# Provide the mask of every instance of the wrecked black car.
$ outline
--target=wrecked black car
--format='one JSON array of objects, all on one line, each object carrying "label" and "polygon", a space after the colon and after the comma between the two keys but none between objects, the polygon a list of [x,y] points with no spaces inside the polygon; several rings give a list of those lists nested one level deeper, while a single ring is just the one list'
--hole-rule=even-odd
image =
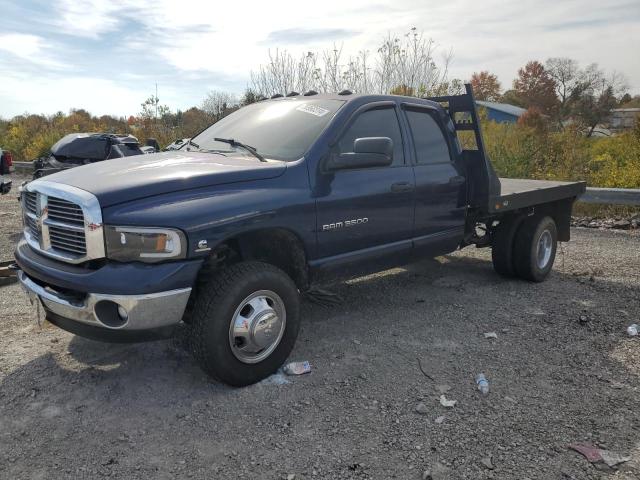
[{"label": "wrecked black car", "polygon": [[73,133],[65,136],[53,145],[49,154],[34,161],[34,169],[33,178],[35,179],[74,167],[110,159],[139,155],[146,153],[141,148],[138,139],[132,135],[103,133]]}]

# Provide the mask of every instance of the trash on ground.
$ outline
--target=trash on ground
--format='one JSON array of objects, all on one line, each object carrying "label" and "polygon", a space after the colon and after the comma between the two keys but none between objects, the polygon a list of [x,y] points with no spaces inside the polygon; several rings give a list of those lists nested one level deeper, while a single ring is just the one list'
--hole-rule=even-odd
[{"label": "trash on ground", "polygon": [[446,395],[441,395],[439,400],[441,405],[447,408],[453,408],[457,403],[457,401],[455,400],[449,400],[444,396]]},{"label": "trash on ground", "polygon": [[585,315],[580,315],[578,319],[578,322],[583,325],[587,324],[589,320],[589,317]]},{"label": "trash on ground", "polygon": [[487,339],[497,339],[498,337],[496,332],[486,332],[488,333],[484,333],[484,338]]},{"label": "trash on ground", "polygon": [[578,452],[581,454],[591,463],[597,462],[602,460],[602,458],[597,447],[587,444],[571,444],[567,447]]},{"label": "trash on ground", "polygon": [[627,334],[630,336],[637,336],[640,330],[640,326],[637,324],[633,324],[628,327],[627,328]]},{"label": "trash on ground", "polygon": [[590,463],[603,463],[610,467],[614,467],[622,463],[629,461],[632,457],[622,455],[612,451],[600,449],[590,444],[581,444],[577,443],[568,445],[569,448],[578,452],[584,456]]},{"label": "trash on ground", "polygon": [[307,360],[302,362],[291,362],[284,366],[283,369],[284,372],[289,375],[300,375],[305,374],[311,372],[311,365]]},{"label": "trash on ground", "polygon": [[489,392],[489,383],[484,374],[480,373],[476,376],[475,380],[477,385],[478,390],[484,395],[488,394]]},{"label": "trash on ground", "polygon": [[493,470],[495,467],[492,462],[492,456],[490,455],[487,456],[482,458],[481,461],[482,465],[486,468],[490,470]]},{"label": "trash on ground", "polygon": [[604,450],[600,450],[600,454],[605,464],[610,467],[614,467],[622,463],[627,462],[631,460],[631,456],[625,456],[612,451]]},{"label": "trash on ground", "polygon": [[435,423],[438,424],[442,424],[445,420],[445,416],[439,416],[435,419]]},{"label": "trash on ground", "polygon": [[422,402],[419,402],[415,408],[415,411],[420,414],[424,414],[422,415],[429,413],[429,410],[427,406]]},{"label": "trash on ground", "polygon": [[277,372],[271,375],[258,383],[261,385],[283,385],[291,383],[286,377],[281,368]]}]

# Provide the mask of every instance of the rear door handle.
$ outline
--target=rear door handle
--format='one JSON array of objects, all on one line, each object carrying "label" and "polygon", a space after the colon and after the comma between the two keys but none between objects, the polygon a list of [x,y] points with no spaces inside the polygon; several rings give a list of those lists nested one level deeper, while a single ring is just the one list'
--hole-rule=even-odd
[{"label": "rear door handle", "polygon": [[391,185],[391,191],[394,193],[399,193],[412,191],[414,188],[412,184],[408,182],[399,182]]},{"label": "rear door handle", "polygon": [[455,186],[459,186],[463,184],[465,182],[466,178],[462,176],[455,176],[451,178],[450,177],[449,183],[450,185]]}]

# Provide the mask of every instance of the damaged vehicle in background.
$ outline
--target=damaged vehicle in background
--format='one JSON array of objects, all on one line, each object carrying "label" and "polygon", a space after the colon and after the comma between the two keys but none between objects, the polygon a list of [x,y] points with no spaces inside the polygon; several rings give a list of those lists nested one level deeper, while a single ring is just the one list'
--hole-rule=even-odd
[{"label": "damaged vehicle in background", "polygon": [[[68,169],[79,166],[112,159],[140,155],[146,153],[155,153],[143,151],[137,138],[131,135],[125,134],[99,133],[73,133],[65,136],[53,145],[49,154],[34,161],[34,169],[33,178],[35,179]],[[155,148],[152,144],[151,148]]]},{"label": "damaged vehicle in background", "polygon": [[0,194],[6,194],[10,192],[12,185],[12,181],[10,177],[13,161],[12,153],[10,151],[0,148]]},{"label": "damaged vehicle in background", "polygon": [[173,142],[165,147],[162,151],[169,151],[178,150],[189,143],[190,139],[191,138],[184,138],[180,139],[177,139]]}]

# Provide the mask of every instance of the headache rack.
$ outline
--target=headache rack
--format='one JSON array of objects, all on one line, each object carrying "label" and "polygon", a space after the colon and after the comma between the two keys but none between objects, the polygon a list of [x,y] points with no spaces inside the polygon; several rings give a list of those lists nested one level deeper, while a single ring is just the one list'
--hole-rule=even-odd
[{"label": "headache rack", "polygon": [[426,99],[439,103],[446,110],[452,121],[456,131],[470,131],[474,133],[475,149],[471,149],[463,145],[462,152],[463,167],[466,173],[468,189],[468,202],[471,207],[477,207],[483,210],[487,210],[501,194],[501,183],[493,168],[491,162],[486,153],[483,140],[475,102],[471,85],[465,84],[466,94],[434,97],[426,97]]}]

